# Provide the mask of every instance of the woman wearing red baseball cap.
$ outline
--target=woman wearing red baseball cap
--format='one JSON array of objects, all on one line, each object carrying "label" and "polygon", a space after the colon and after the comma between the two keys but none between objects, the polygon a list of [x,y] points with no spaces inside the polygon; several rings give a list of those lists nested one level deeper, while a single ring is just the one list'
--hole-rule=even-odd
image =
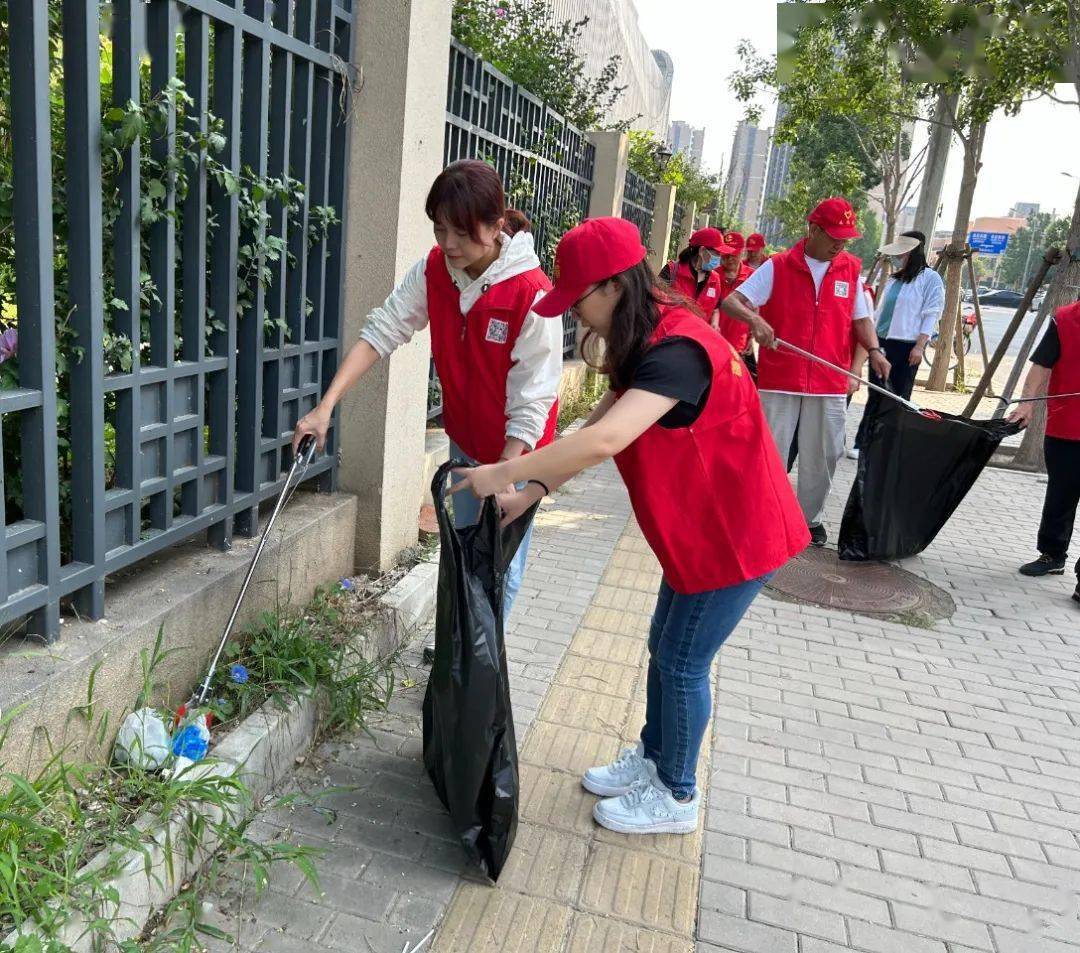
[{"label": "woman wearing red baseball cap", "polygon": [[[557,396],[562,367],[562,322],[541,318],[533,309],[534,302],[552,288],[538,260],[526,218],[506,208],[502,182],[497,172],[485,162],[465,160],[450,164],[434,181],[426,200],[426,211],[434,226],[435,247],[409,270],[381,307],[374,309],[319,404],[296,424],[294,450],[305,435],[314,435],[323,446],[335,404],[377,363],[426,327],[430,327],[432,353],[442,389],[444,427],[451,442],[451,456],[488,464],[513,457],[553,441],[557,418]],[[530,538],[527,533],[507,573],[504,608],[507,616],[521,584]],[[466,497],[454,509],[458,527],[476,523],[481,510]],[[508,216],[513,217],[513,235],[508,230]]]},{"label": "woman wearing red baseball cap", "polygon": [[718,309],[723,297],[720,269],[725,256],[733,255],[734,251],[725,241],[723,234],[715,228],[703,228],[693,233],[687,246],[682,251],[676,261],[669,262],[661,272],[660,277],[667,282],[678,292],[696,303],[709,323],[714,327],[718,327],[719,317]]},{"label": "woman wearing red baseball cap", "polygon": [[[597,340],[604,342],[598,367],[610,377],[612,387],[581,430],[525,457],[463,472],[463,483],[481,497],[496,495],[508,521],[579,472],[613,456],[628,489],[635,515],[664,572],[650,631],[646,719],[639,744],[611,764],[586,771],[583,786],[606,799],[595,804],[594,818],[607,828],[626,833],[690,832],[696,829],[700,799],[695,780],[697,757],[711,709],[709,673],[714,657],[771,574],[809,544],[808,530],[763,415],[756,389],[736,351],[653,276],[635,225],[622,219],[600,218],[585,222],[563,236],[556,253],[554,290],[535,305],[538,314],[559,314],[569,307],[586,330],[586,355]],[[523,490],[503,495],[506,486],[528,480]]]},{"label": "woman wearing red baseball cap", "polygon": [[[722,256],[720,273],[721,283],[721,301],[742,284],[753,272],[746,264],[743,258],[747,240],[738,231],[729,231],[724,234],[724,241],[732,249],[732,253]],[[718,327],[723,335],[744,358],[752,374],[756,374],[750,330],[748,325],[729,316],[721,309],[718,313]]]},{"label": "woman wearing red baseball cap", "polygon": [[747,255],[746,262],[747,266],[753,270],[763,264],[769,257],[766,251],[766,239],[761,233],[752,233],[747,239],[746,245]]}]

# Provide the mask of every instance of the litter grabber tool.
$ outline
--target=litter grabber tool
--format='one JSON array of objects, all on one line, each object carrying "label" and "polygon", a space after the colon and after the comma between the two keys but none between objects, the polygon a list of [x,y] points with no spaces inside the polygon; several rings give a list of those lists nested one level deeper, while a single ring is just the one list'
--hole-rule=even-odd
[{"label": "litter grabber tool", "polygon": [[911,410],[929,419],[940,419],[940,415],[934,411],[921,408],[913,402],[900,396],[894,392],[888,389],[864,380],[849,370],[829,362],[782,339],[775,338],[777,346],[785,348],[809,360],[819,364],[856,381],[872,390],[885,396],[901,404]]},{"label": "litter grabber tool", "polygon": [[[302,440],[274,507],[260,537],[205,678],[191,698],[177,713],[177,726],[182,725],[188,715],[204,705],[209,695],[213,678],[238,616],[239,610],[277,517],[304,478],[316,452],[316,440],[309,435]],[[209,739],[205,715],[198,715],[183,726],[173,739],[173,752],[179,759],[198,760],[205,754]]]},{"label": "litter grabber tool", "polygon": [[1043,402],[1053,400],[1073,398],[1080,397],[1080,392],[1072,392],[1074,393],[1046,395],[1026,398],[1007,399],[1003,397],[998,397],[995,399],[1006,407],[1012,405],[1033,402]]}]

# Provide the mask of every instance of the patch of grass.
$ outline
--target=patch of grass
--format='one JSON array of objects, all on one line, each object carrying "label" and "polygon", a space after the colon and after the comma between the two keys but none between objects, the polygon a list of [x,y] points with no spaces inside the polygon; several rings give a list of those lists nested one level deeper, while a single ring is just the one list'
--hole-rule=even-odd
[{"label": "patch of grass", "polygon": [[[202,948],[202,938],[231,939],[203,918],[202,895],[226,864],[243,866],[261,893],[273,863],[291,862],[317,887],[314,849],[281,842],[266,843],[248,836],[253,796],[239,778],[217,776],[194,769],[174,775],[72,759],[73,750],[58,752],[38,775],[32,778],[13,772],[0,773],[0,940],[12,930],[35,923],[43,937],[24,935],[11,948],[17,953],[70,953],[63,926],[76,913],[88,922],[92,947],[130,953],[194,953]],[[356,636],[371,624],[373,595],[350,584],[321,589],[304,610],[271,612],[229,646],[215,679],[212,710],[225,722],[241,720],[268,700],[285,701],[319,688],[328,706],[324,731],[361,726],[368,712],[384,709],[395,686],[391,663],[364,660]],[[110,882],[119,874],[122,856],[133,850],[149,858],[148,846],[164,832],[172,860],[201,858],[202,846],[214,838],[220,845],[200,876],[192,879],[135,939],[120,939],[111,911],[118,897]],[[86,703],[73,710],[73,716],[87,720],[99,740],[106,738],[111,715],[94,700],[94,672],[90,677]],[[154,650],[143,655],[143,691],[135,707],[151,704],[155,689],[154,671],[166,657],[160,631]],[[0,758],[8,731],[21,711],[13,711],[0,718]],[[238,682],[229,673],[232,664],[244,665],[248,680]],[[87,863],[108,848],[106,861],[86,871]],[[137,829],[133,822],[146,813],[152,822]]]},{"label": "patch of grass", "polygon": [[581,387],[564,395],[560,402],[557,430],[560,434],[578,420],[588,416],[606,391],[607,385],[607,378],[590,369],[585,381]]}]

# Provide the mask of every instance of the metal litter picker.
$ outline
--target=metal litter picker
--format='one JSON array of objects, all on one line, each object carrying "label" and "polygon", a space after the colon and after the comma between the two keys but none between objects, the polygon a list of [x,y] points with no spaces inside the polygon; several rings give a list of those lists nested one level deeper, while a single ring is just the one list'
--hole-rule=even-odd
[{"label": "metal litter picker", "polygon": [[[198,735],[208,738],[207,716],[203,713],[197,713],[205,704],[210,692],[213,678],[238,616],[239,610],[276,519],[303,479],[315,455],[317,443],[313,437],[307,435],[301,442],[278,498],[263,530],[205,677],[188,702],[181,706],[176,717],[178,726],[191,713],[195,713],[183,730],[193,728]],[[178,754],[178,763],[184,758],[183,754]]]}]

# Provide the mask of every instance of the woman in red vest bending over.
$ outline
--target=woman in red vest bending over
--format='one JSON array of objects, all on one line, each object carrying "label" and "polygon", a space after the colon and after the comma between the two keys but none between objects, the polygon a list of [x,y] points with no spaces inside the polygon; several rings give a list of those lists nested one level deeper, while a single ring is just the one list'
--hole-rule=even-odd
[{"label": "woman in red vest bending over", "polygon": [[[410,269],[382,306],[371,313],[356,345],[350,350],[318,406],[297,423],[293,447],[307,434],[315,435],[322,447],[335,405],[380,358],[385,358],[423,328],[430,325],[432,354],[442,387],[444,425],[451,442],[451,456],[487,464],[507,460],[553,441],[557,417],[557,395],[562,365],[562,322],[540,317],[533,311],[534,302],[551,288],[534,250],[532,235],[524,228],[511,237],[503,231],[507,212],[501,180],[495,170],[483,162],[467,160],[451,164],[436,179],[426,200],[426,213],[434,224],[436,247]],[[527,534],[507,574],[504,609],[507,616],[521,583],[530,538]],[[458,526],[472,525],[479,518],[479,505],[464,495],[454,508]]]},{"label": "woman in red vest bending over", "polygon": [[[539,314],[556,315],[570,307],[587,330],[586,347],[597,337],[605,343],[601,368],[613,385],[581,430],[536,453],[465,472],[463,482],[482,498],[496,494],[508,520],[582,470],[613,456],[629,492],[635,515],[664,572],[650,631],[646,718],[639,744],[611,764],[587,770],[582,782],[588,790],[605,798],[594,807],[594,818],[607,828],[626,833],[683,833],[695,830],[700,800],[695,777],[697,758],[711,708],[709,673],[714,657],[771,574],[809,544],[808,530],[763,415],[755,386],[733,348],[652,274],[635,225],[621,219],[598,217],[566,233],[556,253],[556,289],[535,305]],[[528,480],[523,490],[503,495],[504,487]]]},{"label": "woman in red vest bending over", "polygon": [[720,267],[724,256],[733,254],[735,250],[726,244],[722,232],[713,228],[702,228],[692,234],[688,245],[680,254],[677,260],[667,264],[661,272],[660,277],[669,283],[674,290],[697,304],[707,321],[714,327],[718,327],[719,316],[718,309],[722,299]]}]

